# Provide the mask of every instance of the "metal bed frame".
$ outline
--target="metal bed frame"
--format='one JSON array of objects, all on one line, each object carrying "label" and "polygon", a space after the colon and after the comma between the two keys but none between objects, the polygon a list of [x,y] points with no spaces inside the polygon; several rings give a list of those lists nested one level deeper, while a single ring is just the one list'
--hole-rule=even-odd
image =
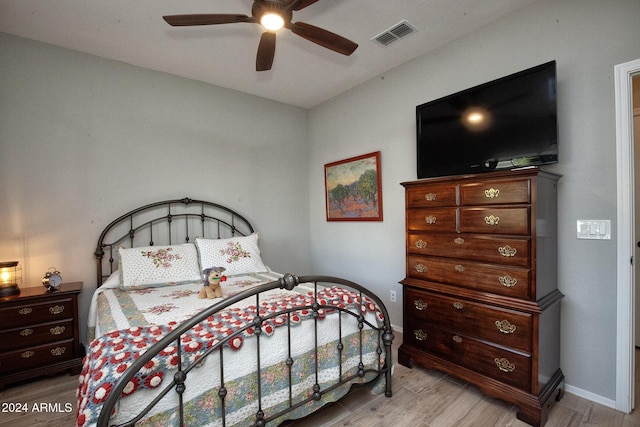
[{"label": "metal bed frame", "polygon": [[[278,280],[263,284],[218,302],[177,327],[151,347],[132,364],[118,381],[104,403],[98,421],[98,427],[108,427],[110,416],[128,382],[149,361],[168,346],[175,344],[178,350],[178,367],[171,382],[161,389],[157,397],[134,418],[119,425],[130,426],[141,420],[162,398],[173,390],[178,394],[180,425],[184,425],[184,413],[183,394],[186,390],[188,374],[211,354],[219,352],[221,380],[217,393],[220,401],[222,427],[226,425],[225,398],[228,392],[225,384],[222,351],[226,343],[243,334],[249,327],[255,330],[257,365],[256,374],[258,408],[253,426],[261,427],[313,401],[322,401],[324,396],[337,388],[369,374],[367,383],[352,383],[357,386],[373,383],[379,379],[385,381],[385,396],[390,397],[392,393],[391,368],[393,364],[391,346],[394,337],[387,310],[380,298],[359,284],[341,278],[326,276],[298,276],[287,274]],[[175,235],[184,233],[182,242],[188,242],[194,237],[192,233],[209,238],[245,235],[255,232],[252,225],[241,215],[223,206],[214,203],[183,198],[154,203],[135,209],[119,217],[107,226],[100,236],[95,254],[97,261],[98,287],[108,274],[104,274],[103,263],[107,263],[109,273],[117,263],[114,249],[126,242],[134,247],[135,239],[144,234],[145,244],[154,245],[159,241],[158,236],[162,235],[163,245],[176,241]],[[262,293],[276,288],[292,290],[301,283],[313,283],[313,303],[305,307],[298,306],[261,316],[257,314],[253,320],[210,348],[198,359],[191,364],[183,363],[181,352],[181,337],[193,327],[218,312],[242,300],[254,298],[256,307],[260,307]],[[275,333],[288,334],[288,356],[286,360],[289,372],[283,372],[284,377],[288,376],[289,402],[285,409],[266,415],[262,405],[260,354],[261,325],[273,317],[287,316],[286,327],[277,328]],[[323,387],[319,383],[318,325],[320,313],[333,310],[339,317],[339,335],[337,350],[341,356],[344,347],[342,331],[343,318],[357,321],[359,340],[359,364],[355,374],[347,375],[343,372],[342,357],[340,357],[339,381]],[[292,395],[293,383],[292,370],[295,360],[291,355],[296,343],[291,340],[291,314],[301,310],[311,310],[315,339],[314,357],[315,381],[312,394],[304,400],[293,402]],[[358,296],[358,303],[345,306],[337,301],[321,304],[317,297],[318,289],[323,284],[336,285],[354,291]],[[363,335],[366,330],[375,331],[377,338],[376,352],[379,357],[376,368],[366,368],[363,362]],[[363,306],[367,297],[377,305],[383,317],[380,326],[365,320]],[[106,239],[112,235],[116,235],[109,244]],[[103,260],[105,253],[109,254],[107,260]],[[162,232],[160,227],[168,227]],[[380,359],[384,353],[384,363]]]}]

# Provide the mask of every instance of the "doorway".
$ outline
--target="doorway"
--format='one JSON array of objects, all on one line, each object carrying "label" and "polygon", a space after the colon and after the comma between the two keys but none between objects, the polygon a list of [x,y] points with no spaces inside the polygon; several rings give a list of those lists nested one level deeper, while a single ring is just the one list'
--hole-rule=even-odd
[{"label": "doorway", "polygon": [[[640,76],[640,59],[614,66],[615,84],[616,145],[617,201],[617,330],[616,359],[616,409],[628,413],[634,409],[635,327],[635,284],[634,261],[640,262],[640,258],[636,261],[635,256],[640,254],[636,245],[634,217],[634,199],[634,173],[635,165],[633,139],[633,82],[633,76]],[[636,175],[640,175],[640,169],[635,169]]]}]

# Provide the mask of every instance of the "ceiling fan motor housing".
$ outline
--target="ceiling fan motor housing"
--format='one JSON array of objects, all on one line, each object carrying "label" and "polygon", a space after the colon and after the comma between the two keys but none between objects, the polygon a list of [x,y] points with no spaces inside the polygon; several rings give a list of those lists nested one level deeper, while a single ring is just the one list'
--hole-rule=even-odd
[{"label": "ceiling fan motor housing", "polygon": [[274,13],[282,17],[285,23],[286,24],[291,22],[292,16],[292,10],[287,7],[287,2],[283,0],[255,0],[252,9],[252,14],[259,22],[261,17],[266,13]]}]

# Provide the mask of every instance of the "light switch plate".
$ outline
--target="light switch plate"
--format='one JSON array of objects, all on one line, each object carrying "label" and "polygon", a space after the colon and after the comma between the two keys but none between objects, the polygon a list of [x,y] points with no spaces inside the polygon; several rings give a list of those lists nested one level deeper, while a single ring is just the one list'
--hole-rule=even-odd
[{"label": "light switch plate", "polygon": [[610,220],[577,220],[577,239],[611,240],[611,224]]}]

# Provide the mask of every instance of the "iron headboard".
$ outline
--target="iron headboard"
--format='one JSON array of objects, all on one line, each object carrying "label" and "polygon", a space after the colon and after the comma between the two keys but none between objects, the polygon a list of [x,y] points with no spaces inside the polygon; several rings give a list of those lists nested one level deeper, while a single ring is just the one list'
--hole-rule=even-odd
[{"label": "iron headboard", "polygon": [[239,235],[244,236],[254,233],[254,229],[250,222],[241,215],[229,208],[212,202],[184,198],[151,203],[127,212],[110,223],[101,233],[94,253],[97,263],[97,287],[101,286],[104,280],[118,268],[118,247],[131,247],[178,244],[189,242],[196,237],[209,238],[225,238]]}]

